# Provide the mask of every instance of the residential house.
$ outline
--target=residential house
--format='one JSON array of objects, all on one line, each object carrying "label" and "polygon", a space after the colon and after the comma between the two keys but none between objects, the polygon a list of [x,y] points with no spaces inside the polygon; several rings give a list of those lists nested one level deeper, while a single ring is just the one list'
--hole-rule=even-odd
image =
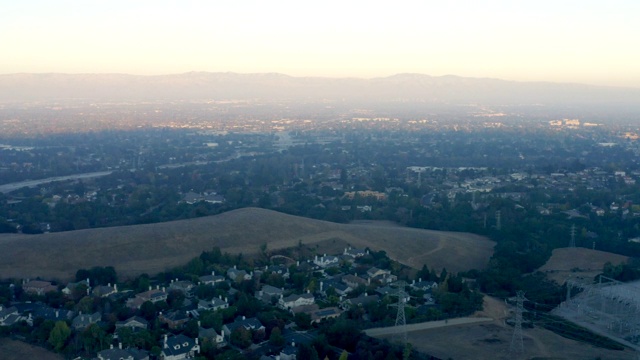
[{"label": "residential house", "polygon": [[344,249],[343,255],[345,255],[351,257],[355,259],[364,256],[368,254],[368,250],[362,249],[357,249],[349,247]]},{"label": "residential house", "polygon": [[144,302],[149,301],[155,303],[162,301],[167,301],[168,293],[166,292],[164,286],[161,290],[158,286],[154,289],[150,286],[148,291],[141,293],[137,294],[134,298],[129,299],[127,302],[127,306],[131,308],[139,308]]},{"label": "residential house", "polygon": [[158,320],[162,323],[166,323],[170,329],[174,329],[174,330],[182,328],[186,322],[188,322],[190,318],[187,312],[178,310],[172,311],[165,314],[161,312],[159,313]]},{"label": "residential house", "polygon": [[114,348],[111,344],[111,349],[103,350],[97,353],[97,359],[102,360],[149,360],[149,354],[147,351],[133,348],[122,349],[122,344],[120,343],[118,348]]},{"label": "residential house", "polygon": [[71,282],[67,284],[67,285],[62,291],[65,295],[69,296],[73,294],[77,289],[82,286],[86,291],[86,295],[89,295],[91,289],[90,284],[90,280],[87,278],[88,279],[77,282]]},{"label": "residential house", "polygon": [[27,281],[23,284],[23,288],[24,292],[29,294],[42,296],[48,292],[57,291],[57,287],[48,281],[32,280],[31,281]]},{"label": "residential house", "polygon": [[283,309],[288,310],[301,306],[310,305],[315,303],[315,297],[310,293],[308,292],[303,294],[293,294],[286,297],[281,297],[278,302],[278,306]]},{"label": "residential house", "polygon": [[96,312],[92,314],[83,314],[81,313],[75,317],[72,321],[72,327],[77,331],[83,330],[90,325],[98,323],[101,320],[102,316],[99,312]]},{"label": "residential house", "polygon": [[116,329],[124,327],[127,327],[135,331],[135,330],[142,329],[147,329],[148,327],[148,321],[138,316],[134,316],[122,321],[118,321],[115,325]]},{"label": "residential house", "polygon": [[252,273],[248,273],[244,270],[238,270],[236,265],[233,266],[235,267],[227,269],[227,277],[231,280],[235,282],[240,282],[246,280],[250,280],[254,277]]},{"label": "residential house", "polygon": [[383,286],[385,287],[380,287],[375,290],[377,293],[384,297],[384,296],[389,295],[395,294],[397,293],[397,289],[394,289],[388,286]]},{"label": "residential house", "polygon": [[397,276],[393,275],[389,270],[385,270],[379,269],[375,267],[371,267],[367,272],[366,274],[368,278],[368,279],[378,281],[384,283],[389,283],[393,282],[397,280]]},{"label": "residential house", "polygon": [[112,294],[118,293],[117,284],[114,284],[113,286],[109,283],[108,285],[104,286],[105,285],[100,285],[95,287],[92,292],[93,296],[98,297],[106,297]]},{"label": "residential house", "polygon": [[371,303],[379,302],[380,298],[378,295],[369,295],[365,291],[365,293],[355,298],[347,299],[340,304],[343,309],[349,309],[356,306],[365,306]]},{"label": "residential house", "polygon": [[224,346],[224,337],[222,334],[218,334],[213,328],[204,328],[200,326],[200,322],[198,322],[199,330],[198,337],[201,339],[206,340],[217,347],[221,347]]},{"label": "residential house", "polygon": [[61,321],[65,321],[73,319],[75,314],[73,311],[62,309],[57,309],[46,306],[35,306],[31,311],[33,314],[33,318],[43,318],[44,320]]},{"label": "residential house", "polygon": [[277,299],[281,298],[284,292],[284,289],[279,288],[269,285],[264,285],[260,291],[256,292],[255,297],[262,301],[266,303],[271,303],[273,299]]},{"label": "residential house", "polygon": [[319,257],[316,255],[313,261],[314,264],[322,268],[326,268],[334,266],[337,266],[339,263],[339,258],[335,256],[329,255],[328,257],[325,253],[323,256]]},{"label": "residential house", "polygon": [[209,285],[214,285],[221,282],[225,281],[224,277],[219,275],[215,275],[215,271],[212,271],[210,275],[208,275],[200,276],[199,279],[202,284]]},{"label": "residential house", "polygon": [[171,336],[165,334],[162,348],[160,358],[164,360],[179,360],[193,358],[200,352],[200,347],[198,343],[198,339],[192,339],[182,334]]},{"label": "residential house", "polygon": [[414,279],[411,284],[409,284],[410,287],[415,290],[419,290],[427,292],[429,292],[433,289],[437,289],[438,285],[437,282],[431,281],[422,281],[422,278],[418,278],[420,279],[416,282]]},{"label": "residential house", "polygon": [[190,281],[186,280],[179,280],[176,278],[175,280],[171,280],[169,287],[169,290],[176,290],[181,292],[186,295],[189,295],[192,289],[194,289],[195,285],[195,284]]},{"label": "residential house", "polygon": [[335,280],[330,280],[328,281],[320,281],[320,294],[326,295],[326,290],[333,288],[338,295],[343,296],[354,290],[353,288],[347,285],[341,281]]},{"label": "residential house", "polygon": [[218,299],[214,297],[211,301],[200,300],[198,304],[198,310],[210,310],[215,311],[228,308],[229,304],[227,300],[227,298],[222,299],[221,295]]},{"label": "residential house", "polygon": [[219,204],[225,202],[225,197],[214,192],[211,193],[199,194],[191,191],[184,194],[182,201],[188,204],[192,205],[202,201],[207,202],[213,204]]},{"label": "residential house", "polygon": [[24,317],[20,315],[18,309],[14,306],[6,308],[0,305],[0,326],[10,326],[24,319]]},{"label": "residential house", "polygon": [[290,274],[289,275],[289,270],[287,266],[281,264],[279,265],[265,266],[264,271],[265,273],[270,274],[275,274],[282,275],[283,279],[288,279]]},{"label": "residential house", "polygon": [[358,288],[360,286],[367,286],[368,284],[367,280],[364,279],[358,276],[350,274],[346,275],[344,275],[341,280],[346,285],[354,289]]},{"label": "residential house", "polygon": [[297,360],[297,357],[298,349],[295,344],[295,342],[291,342],[291,343],[285,346],[281,351],[279,355],[279,360]]},{"label": "residential house", "polygon": [[265,328],[256,317],[248,318],[244,316],[238,318],[232,323],[223,325],[223,333],[224,337],[229,338],[232,332],[240,327],[244,327],[246,330],[253,331],[264,331]]},{"label": "residential house", "polygon": [[339,308],[335,307],[330,307],[328,308],[319,309],[310,313],[309,314],[311,318],[311,324],[318,323],[326,319],[336,318],[339,317],[342,312]]}]

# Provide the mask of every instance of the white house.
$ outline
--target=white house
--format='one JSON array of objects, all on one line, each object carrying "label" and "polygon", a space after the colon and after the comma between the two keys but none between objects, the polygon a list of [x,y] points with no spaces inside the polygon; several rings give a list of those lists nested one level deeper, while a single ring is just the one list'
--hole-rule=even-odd
[{"label": "white house", "polygon": [[338,265],[339,263],[339,258],[335,256],[329,255],[328,257],[325,253],[323,256],[319,257],[316,255],[313,261],[314,264],[320,267],[325,268]]},{"label": "white house", "polygon": [[315,297],[310,293],[309,292],[302,294],[293,294],[286,297],[282,297],[279,299],[278,306],[283,309],[288,310],[295,308],[300,306],[311,305],[315,303]]}]

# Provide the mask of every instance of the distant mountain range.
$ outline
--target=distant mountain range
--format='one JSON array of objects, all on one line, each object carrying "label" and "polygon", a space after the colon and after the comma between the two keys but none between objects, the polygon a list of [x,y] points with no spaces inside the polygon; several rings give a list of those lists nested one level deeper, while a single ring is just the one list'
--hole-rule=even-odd
[{"label": "distant mountain range", "polygon": [[115,74],[14,74],[0,75],[0,103],[17,102],[78,100],[99,101],[155,101],[206,100],[307,101],[312,102],[324,101],[365,103],[386,102],[412,102],[446,104],[529,105],[533,104],[556,105],[597,105],[630,107],[640,109],[640,89],[543,82],[520,82],[483,78],[472,78],[453,76],[432,76],[417,74],[400,74],[388,77],[368,79],[350,78],[294,77],[275,73],[253,74],[191,72],[182,74],[150,76]]}]

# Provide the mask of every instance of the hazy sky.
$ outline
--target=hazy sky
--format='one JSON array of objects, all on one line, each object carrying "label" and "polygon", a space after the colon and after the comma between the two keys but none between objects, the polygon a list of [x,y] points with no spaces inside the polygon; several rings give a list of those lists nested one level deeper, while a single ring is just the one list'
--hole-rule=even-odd
[{"label": "hazy sky", "polygon": [[426,1],[277,1],[212,0],[208,1],[121,1],[3,0],[0,4],[0,73],[34,72],[163,74],[196,71],[256,73],[261,72],[277,72],[297,76],[377,77],[410,72],[437,76],[447,74],[520,80],[569,82],[640,87],[640,0],[582,1],[547,0],[509,1],[454,0]]}]

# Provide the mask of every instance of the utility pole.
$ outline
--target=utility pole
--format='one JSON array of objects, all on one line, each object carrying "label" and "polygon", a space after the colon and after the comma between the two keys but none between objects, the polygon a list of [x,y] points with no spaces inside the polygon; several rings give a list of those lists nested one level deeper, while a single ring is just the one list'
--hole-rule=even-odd
[{"label": "utility pole", "polygon": [[496,228],[499,232],[501,229],[501,211],[499,210],[497,211],[496,212]]},{"label": "utility pole", "polygon": [[400,281],[395,284],[399,287],[397,293],[392,296],[398,296],[398,303],[389,305],[389,306],[393,307],[397,307],[397,315],[395,325],[396,333],[396,337],[399,338],[403,345],[406,346],[408,339],[406,327],[405,309],[406,299],[409,295],[405,292],[406,282]]},{"label": "utility pole", "polygon": [[575,224],[573,224],[571,228],[570,234],[571,236],[569,246],[571,248],[575,248],[576,246],[575,240],[576,230]]},{"label": "utility pole", "polygon": [[524,354],[523,338],[522,333],[522,324],[523,304],[525,300],[524,291],[517,291],[517,304],[515,316],[515,320],[514,331],[510,347],[510,354]]}]

